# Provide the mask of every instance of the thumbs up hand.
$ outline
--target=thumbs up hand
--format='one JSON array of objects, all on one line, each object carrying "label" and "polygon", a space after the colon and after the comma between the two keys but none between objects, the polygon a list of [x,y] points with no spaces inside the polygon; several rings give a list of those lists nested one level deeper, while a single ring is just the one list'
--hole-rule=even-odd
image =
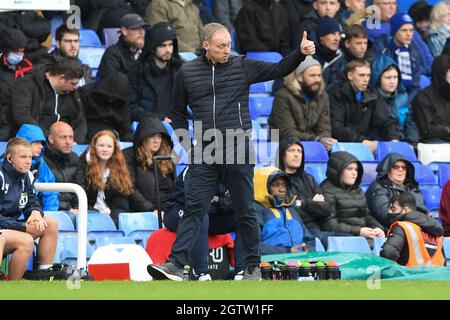
[{"label": "thumbs up hand", "polygon": [[301,53],[305,55],[314,55],[315,53],[315,46],[314,42],[307,39],[307,33],[308,32],[304,31],[302,40],[300,45]]}]

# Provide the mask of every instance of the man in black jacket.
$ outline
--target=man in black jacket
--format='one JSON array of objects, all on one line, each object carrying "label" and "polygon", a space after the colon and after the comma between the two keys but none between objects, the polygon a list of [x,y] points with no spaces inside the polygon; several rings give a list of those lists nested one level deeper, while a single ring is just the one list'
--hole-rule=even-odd
[{"label": "man in black jacket", "polygon": [[70,124],[74,128],[75,134],[75,141],[78,143],[84,143],[86,135],[86,120],[83,111],[80,98],[76,89],[79,81],[83,74],[82,67],[78,61],[71,59],[63,59],[55,61],[49,65],[42,65],[34,69],[29,75],[18,80],[14,89],[11,106],[12,117],[14,128],[14,135],[20,125],[26,123],[39,125],[45,133],[48,133],[49,128],[55,121],[64,121]]},{"label": "man in black jacket", "polygon": [[144,117],[153,116],[157,117],[162,120],[171,121],[166,117],[169,115],[175,74],[181,66],[182,62],[178,55],[178,41],[174,29],[166,22],[162,22],[153,26],[146,34],[144,50],[137,64],[134,65],[129,73],[131,91],[130,102],[131,117],[132,121],[141,121]]},{"label": "man in black jacket", "polygon": [[[44,151],[43,156],[50,169],[54,175],[56,182],[62,182],[73,183],[77,181],[81,181],[78,175],[82,173],[80,169],[80,161],[77,155],[72,150],[74,139],[74,135],[72,127],[68,124],[62,121],[57,121],[50,128],[50,132],[47,138],[48,142]],[[59,193],[59,210],[66,210],[74,213],[78,212],[77,199],[76,195],[72,193]]]},{"label": "man in black jacket", "polygon": [[415,198],[410,194],[405,192],[393,197],[389,203],[389,212],[388,217],[391,227],[388,233],[388,237],[382,248],[380,256],[397,262],[397,263],[408,267],[441,266],[445,266],[445,259],[442,248],[444,230],[441,224],[433,218],[416,211]]},{"label": "man in black jacket", "polygon": [[99,78],[104,77],[112,71],[118,71],[127,74],[132,66],[137,60],[141,54],[145,41],[145,28],[146,24],[142,18],[136,14],[127,14],[121,18],[121,35],[117,44],[110,46],[105,52],[103,56],[99,67],[98,74]]},{"label": "man in black jacket", "polygon": [[[244,279],[257,280],[261,279],[259,246],[260,232],[253,202],[253,166],[246,152],[251,148],[250,140],[244,130],[250,131],[251,124],[248,106],[249,84],[286,76],[293,71],[304,59],[306,55],[315,54],[315,44],[308,40],[306,32],[303,36],[301,47],[276,64],[258,61],[242,57],[230,57],[231,39],[229,32],[223,25],[213,23],[205,26],[203,34],[203,53],[198,58],[183,65],[176,75],[174,95],[180,98],[173,102],[172,117],[175,129],[184,128],[182,135],[188,137],[188,118],[187,105],[189,105],[197,122],[194,125],[198,146],[202,149],[202,135],[207,130],[214,133],[215,139],[214,144],[216,153],[213,159],[202,156],[198,158],[198,149],[193,152],[194,163],[190,167],[186,181],[186,209],[177,231],[177,236],[168,262],[160,266],[149,265],[148,270],[155,279],[164,279],[181,280],[183,266],[187,264],[190,251],[197,237],[204,215],[213,196],[221,175],[231,195],[233,209],[240,214],[239,229],[246,252]],[[227,133],[228,143],[236,148],[235,138],[237,137],[238,157],[241,150],[246,154],[246,158],[236,165],[235,152],[224,153],[225,147],[220,140]],[[227,160],[225,164],[223,157],[226,153]]]},{"label": "man in black jacket", "polygon": [[[31,177],[32,151],[30,143],[23,139],[15,137],[9,140],[4,161],[0,166],[0,234],[4,242],[4,253],[12,253],[9,275],[9,280],[21,280],[29,259],[33,253],[34,245],[34,239],[40,238],[38,249],[38,257],[39,269],[46,269],[52,266],[57,243],[58,231],[58,223],[51,218],[45,217],[36,195]],[[3,255],[0,254],[0,261]]]}]

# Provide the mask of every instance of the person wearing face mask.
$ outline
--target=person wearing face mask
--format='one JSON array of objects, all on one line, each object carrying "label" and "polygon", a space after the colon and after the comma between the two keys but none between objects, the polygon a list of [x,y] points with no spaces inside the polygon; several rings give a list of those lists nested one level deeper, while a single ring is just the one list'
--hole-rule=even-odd
[{"label": "person wearing face mask", "polygon": [[21,30],[12,28],[5,28],[0,33],[0,117],[0,140],[7,140],[11,137],[10,116],[10,103],[13,89],[17,80],[32,70],[33,66],[31,62],[26,58],[24,58],[24,52],[28,40]]},{"label": "person wearing face mask", "polygon": [[326,174],[327,178],[320,185],[326,200],[331,205],[331,214],[323,223],[323,229],[327,231],[340,232],[348,233],[354,236],[363,236],[369,240],[378,237],[385,237],[383,225],[372,216],[371,216],[364,193],[359,186],[363,173],[363,167],[361,162],[351,154],[343,151],[332,153],[328,161]]},{"label": "person wearing face mask", "polygon": [[[150,117],[142,119],[137,128],[133,140],[133,146],[123,150],[133,186],[133,192],[129,198],[131,210],[136,212],[153,211],[157,209],[157,204],[162,203],[165,197],[172,189],[174,178],[173,179],[174,166],[172,160],[162,160],[155,163],[154,156],[170,156],[172,150],[173,144],[166,130],[159,119],[155,117]],[[155,185],[155,170],[158,170],[159,186]],[[159,200],[156,196],[156,188],[159,188]]]}]

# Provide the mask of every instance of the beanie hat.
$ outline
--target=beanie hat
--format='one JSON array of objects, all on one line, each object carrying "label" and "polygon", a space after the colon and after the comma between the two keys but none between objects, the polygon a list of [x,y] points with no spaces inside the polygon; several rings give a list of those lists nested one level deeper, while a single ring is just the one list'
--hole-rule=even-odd
[{"label": "beanie hat", "polygon": [[338,22],[334,19],[328,16],[324,16],[320,21],[319,25],[317,27],[316,32],[317,38],[319,38],[327,35],[328,34],[336,32],[342,32],[342,28]]},{"label": "beanie hat", "polygon": [[415,22],[419,22],[427,20],[429,20],[433,6],[429,5],[426,0],[421,0],[416,2],[412,5],[408,11],[408,14],[412,17]]},{"label": "beanie hat", "polygon": [[7,29],[3,29],[0,33],[0,50],[4,51],[5,50],[15,50],[21,48],[25,48],[27,44],[28,40],[28,39],[25,35],[20,29],[12,28],[5,28]]},{"label": "beanie hat", "polygon": [[414,26],[414,22],[412,18],[407,14],[402,12],[398,12],[392,16],[390,20],[391,28],[391,36],[394,36],[397,32],[403,25],[410,24]]},{"label": "beanie hat", "polygon": [[302,73],[308,68],[312,66],[317,66],[321,67],[321,66],[320,62],[316,60],[311,56],[307,56],[303,62],[299,65],[295,71],[296,76],[297,75]]}]

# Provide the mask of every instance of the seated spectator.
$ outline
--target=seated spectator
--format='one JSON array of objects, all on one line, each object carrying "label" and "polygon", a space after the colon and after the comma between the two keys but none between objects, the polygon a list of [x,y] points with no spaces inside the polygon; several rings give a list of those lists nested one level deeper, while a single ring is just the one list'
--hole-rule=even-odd
[{"label": "seated spectator", "polygon": [[[52,172],[42,156],[42,151],[45,145],[46,141],[45,137],[40,127],[30,124],[23,124],[18,131],[16,136],[25,140],[31,143],[32,152],[33,154],[32,163],[30,171],[33,175],[33,181],[35,182],[52,183],[56,181]],[[42,207],[43,211],[57,211],[59,208],[59,204],[58,193],[54,192],[39,192],[37,195]]]},{"label": "seated spectator", "polygon": [[137,60],[141,54],[145,41],[145,28],[146,24],[140,16],[136,14],[128,14],[122,17],[120,30],[121,34],[117,43],[107,48],[102,57],[98,72],[98,77],[102,78],[114,71],[123,73],[127,75],[131,67]]},{"label": "seated spectator", "polygon": [[422,55],[420,47],[413,42],[414,26],[414,22],[410,16],[404,13],[400,12],[392,16],[391,21],[391,39],[387,41],[385,38],[381,38],[374,42],[373,50],[376,55],[386,55],[392,58],[398,65],[401,72],[402,82],[406,89],[410,100],[412,99],[420,88],[420,78],[422,74],[427,74],[427,68],[426,61]]},{"label": "seated spectator", "polygon": [[381,139],[384,140],[398,140],[400,136],[399,130],[390,117],[386,103],[368,88],[369,81],[371,73],[369,62],[362,60],[354,60],[347,65],[347,79],[349,80],[342,84],[339,83],[332,87],[329,93],[330,99],[330,111],[332,131],[332,137],[342,142],[361,142],[368,146],[372,153],[376,153],[376,141]]},{"label": "seated spectator", "polygon": [[450,142],[450,64],[450,55],[440,55],[434,62],[432,68],[432,81],[431,85],[424,89],[419,91],[413,100],[411,105],[413,118],[419,130],[421,142],[434,143],[446,143]]},{"label": "seated spectator", "polygon": [[[63,24],[56,29],[55,42],[56,47],[50,54],[53,58],[60,59],[65,57],[78,60],[81,64],[81,62],[78,58],[80,47],[80,31],[77,29],[69,29],[67,25]],[[82,64],[83,76],[80,80],[78,85],[80,87],[90,83],[94,81],[91,68],[86,64]]]},{"label": "seated spectator", "polygon": [[388,204],[390,199],[397,194],[406,192],[410,193],[414,196],[418,211],[427,214],[428,210],[419,187],[418,183],[415,179],[415,169],[412,163],[400,154],[395,153],[391,153],[384,158],[377,166],[377,178],[372,183],[366,192],[366,196],[370,211],[373,216],[387,227],[389,227],[386,218],[389,209]]},{"label": "seated spectator", "polygon": [[[48,142],[42,156],[55,177],[56,182],[63,182],[72,183],[79,181],[80,167],[80,162],[76,153],[72,152],[72,148],[74,144],[74,133],[72,127],[68,124],[62,121],[57,121],[50,128],[48,137],[47,138]],[[65,210],[75,214],[78,213],[78,205],[77,196],[73,193],[59,193],[59,210]]]},{"label": "seated spectator", "polygon": [[[279,4],[283,5],[288,15],[290,43],[290,47],[293,51],[299,43],[299,39],[302,35],[300,28],[302,22],[306,14],[313,10],[313,1],[309,0],[281,0]],[[220,0],[215,1],[220,2]]]},{"label": "seated spectator", "polygon": [[390,224],[390,228],[388,232],[388,237],[381,250],[380,256],[394,261],[401,265],[408,267],[446,266],[445,258],[443,254],[443,237],[444,231],[439,222],[432,218],[416,211],[415,200],[411,194],[407,193],[402,193],[393,197],[389,202],[389,213],[387,216]]},{"label": "seated spectator", "polygon": [[168,22],[175,30],[179,43],[178,43],[180,52],[195,52],[201,45],[203,26],[199,13],[199,9],[193,2],[193,0],[185,0],[182,3],[176,0],[152,0],[149,4],[147,8],[145,19],[151,27],[160,22]]},{"label": "seated spectator", "polygon": [[80,98],[83,103],[84,111],[87,122],[87,140],[90,141],[96,133],[102,130],[117,130],[119,136],[119,140],[124,141],[132,141],[132,136],[130,114],[130,110],[127,99],[129,81],[126,75],[117,71],[111,71],[109,74],[95,82],[85,86],[79,89]]},{"label": "seated spectator", "polygon": [[412,118],[412,114],[410,110],[408,95],[402,83],[400,69],[393,59],[387,56],[381,55],[372,62],[371,67],[371,74],[370,85],[375,90],[379,97],[383,98],[386,103],[393,122],[398,125],[401,135],[400,140],[415,144],[419,141],[419,133],[416,125]]},{"label": "seated spectator", "polygon": [[254,180],[254,190],[255,208],[259,224],[261,228],[261,254],[292,253],[303,251],[315,251],[315,239],[305,226],[294,205],[297,196],[292,196],[288,193],[290,180],[287,174],[275,167],[266,167],[255,171]]},{"label": "seated spectator", "polygon": [[362,236],[368,239],[385,236],[383,225],[371,216],[364,193],[359,186],[363,173],[363,167],[360,161],[349,153],[341,151],[330,154],[331,155],[328,161],[326,176],[327,174],[327,179],[322,182],[320,186],[324,194],[326,200],[331,206],[331,214],[323,224],[323,230],[348,233],[354,236]]},{"label": "seated spectator", "polygon": [[217,18],[218,22],[226,27],[230,32],[235,30],[234,26],[234,22],[236,18],[238,13],[243,5],[244,0],[212,0],[212,11],[213,15]]},{"label": "seated spectator", "polygon": [[318,26],[321,20],[326,16],[330,18],[336,18],[336,17],[341,5],[339,0],[313,0],[312,4],[313,10],[312,10],[305,14],[297,29],[299,33],[295,35],[297,41],[293,44],[293,48],[297,48],[302,35],[304,31],[308,32],[312,39],[319,39],[318,35],[314,35],[314,31]]},{"label": "seated spectator", "polygon": [[300,141],[292,138],[280,141],[279,152],[278,167],[289,175],[290,181],[289,192],[297,197],[298,200],[295,206],[306,227],[314,237],[318,237],[327,249],[328,240],[328,236],[344,236],[349,234],[334,232],[328,232],[322,231],[320,227],[329,216],[331,212],[331,208],[328,202],[326,202],[322,191],[315,180],[313,176],[305,172],[305,154],[303,146]]},{"label": "seated spectator", "polygon": [[4,246],[3,254],[12,254],[9,266],[9,280],[20,280],[24,273],[35,246],[34,240],[40,238],[37,252],[38,270],[52,268],[58,235],[58,223],[49,217],[44,217],[44,213],[35,194],[33,184],[30,178],[30,170],[32,163],[32,153],[31,144],[23,139],[15,137],[9,140],[5,154],[5,159],[0,167],[0,179],[3,186],[0,196],[0,231]]},{"label": "seated spectator", "polygon": [[319,141],[329,150],[337,140],[331,138],[331,129],[329,109],[329,100],[328,95],[325,91],[325,84],[322,78],[321,66],[319,62],[308,56],[293,73],[285,77],[285,86],[276,92],[273,105],[272,111],[268,121],[271,129],[280,129],[280,138],[284,139],[292,137],[298,140],[308,140]]},{"label": "seated spectator", "polygon": [[118,227],[118,217],[121,212],[129,212],[128,196],[132,193],[132,186],[126,163],[118,142],[117,138],[111,130],[101,130],[93,138],[89,148],[80,156],[81,168],[82,172],[80,184],[86,192],[88,199],[88,205],[90,210],[96,210],[104,214],[109,215]]},{"label": "seated spectator", "polygon": [[431,24],[429,30],[429,34],[427,40],[428,45],[434,57],[437,57],[442,54],[442,52],[447,40],[450,36],[450,3],[447,1],[441,1],[435,5],[431,13]]},{"label": "seated spectator", "polygon": [[170,104],[172,100],[172,93],[174,85],[175,74],[181,66],[182,62],[178,54],[178,41],[174,31],[167,22],[162,22],[153,26],[146,34],[144,51],[137,63],[134,65],[129,74],[131,90],[130,101],[131,117],[132,121],[140,121],[145,117],[153,116],[169,122]]},{"label": "seated spectator", "polygon": [[[118,28],[122,27],[122,19],[125,15],[132,14],[136,14],[131,7],[131,3],[127,0],[109,0],[107,1],[102,1],[101,7],[101,12],[98,18],[98,27],[94,30],[97,30],[97,34],[101,37],[102,30],[106,28]],[[143,16],[138,13],[141,17]]]},{"label": "seated spectator", "polygon": [[10,116],[10,104],[14,86],[17,80],[32,70],[33,65],[24,55],[25,47],[28,40],[21,30],[12,28],[5,28],[0,33],[0,117],[0,140],[7,140],[11,137]]},{"label": "seated spectator", "polygon": [[332,18],[325,16],[320,22],[315,31],[317,39],[317,52],[313,57],[320,62],[322,66],[322,70],[323,78],[325,82],[327,91],[334,84],[338,82],[344,70],[344,55],[340,47],[342,29],[340,25]]},{"label": "seated spectator", "polygon": [[75,134],[75,141],[78,143],[84,143],[86,135],[86,121],[80,99],[76,89],[79,81],[83,74],[82,66],[78,61],[71,59],[64,59],[55,61],[51,64],[38,66],[27,76],[18,80],[14,89],[11,103],[12,121],[16,128],[13,133],[17,132],[18,127],[24,123],[39,125],[46,134],[53,122],[62,121],[66,122],[74,128]]},{"label": "seated spectator", "polygon": [[426,41],[429,31],[431,20],[431,13],[433,6],[429,4],[424,0],[420,0],[414,2],[408,10],[408,14],[413,18],[415,25],[414,24],[415,30],[420,36],[423,41]]},{"label": "seated spectator", "polygon": [[444,236],[449,238],[450,234],[450,180],[448,180],[444,186],[441,193],[440,203],[439,214],[439,218],[441,219],[443,227],[444,227]]},{"label": "seated spectator", "polygon": [[341,42],[341,47],[344,53],[344,65],[353,60],[358,59],[363,59],[367,61],[372,62],[375,58],[372,52],[368,50],[368,36],[366,30],[362,26],[357,24],[353,24],[345,27],[345,37],[343,42],[343,46]]},{"label": "seated spectator", "polygon": [[[194,274],[199,281],[211,280],[208,269],[208,257],[209,253],[208,244],[208,236],[213,235],[221,235],[236,231],[238,224],[238,215],[234,213],[231,203],[231,197],[224,183],[220,183],[216,194],[213,198],[209,207],[208,212],[204,217],[197,239],[191,252],[192,263]],[[173,188],[164,201],[164,226],[168,228],[171,232],[176,232],[180,220],[184,214],[185,206],[185,178],[188,173],[189,167],[187,167],[175,180]],[[235,241],[235,249],[237,241]]]},{"label": "seated spectator", "polygon": [[340,20],[344,21],[348,19],[353,15],[361,12],[365,10],[365,0],[345,0],[344,2],[343,0],[344,6],[342,6],[337,15]]},{"label": "seated spectator", "polygon": [[[173,144],[164,127],[158,118],[145,118],[140,122],[134,135],[133,146],[123,150],[133,187],[133,193],[129,198],[131,210],[138,212],[147,212],[157,210],[157,203],[162,203],[164,198],[172,189],[174,167],[171,160],[162,160],[154,164],[153,156],[170,156]],[[155,170],[158,170],[159,186],[155,185]],[[156,196],[156,188],[159,188],[159,200]]]},{"label": "seated spectator", "polygon": [[275,51],[280,53],[284,56],[290,52],[289,39],[289,26],[287,13],[282,5],[273,0],[249,0],[243,6],[236,17],[235,26],[240,50],[244,53],[251,51],[261,52],[268,51]]}]

